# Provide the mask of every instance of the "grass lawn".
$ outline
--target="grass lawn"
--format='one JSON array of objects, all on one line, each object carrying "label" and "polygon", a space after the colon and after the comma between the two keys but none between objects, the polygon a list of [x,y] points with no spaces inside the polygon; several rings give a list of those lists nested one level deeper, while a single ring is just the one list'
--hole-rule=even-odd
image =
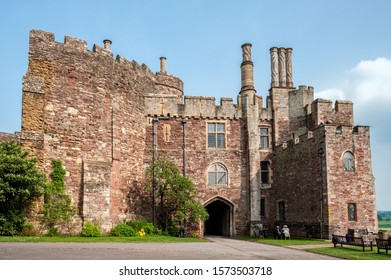
[{"label": "grass lawn", "polygon": [[377,253],[377,247],[373,247],[373,251],[368,251],[368,247],[364,253],[361,247],[351,246],[346,245],[342,247],[338,246],[336,247],[320,248],[306,249],[306,251],[312,252],[325,255],[336,257],[343,259],[356,260],[391,260],[391,253],[385,254],[385,250],[381,250],[380,254]]},{"label": "grass lawn", "polygon": [[161,242],[165,243],[184,242],[205,242],[205,240],[198,238],[183,238],[167,236],[159,235],[148,235],[141,237],[137,236],[131,237],[116,237],[112,236],[92,237],[79,237],[75,236],[69,237],[60,237],[38,236],[0,236],[0,242]]},{"label": "grass lawn", "polygon": [[381,221],[377,222],[379,223],[379,229],[382,230],[391,230],[391,221]]},{"label": "grass lawn", "polygon": [[[373,251],[368,251],[371,249],[367,248],[365,252],[362,251],[362,247],[344,245],[343,247],[338,246],[336,247],[325,247],[319,248],[305,249],[305,251],[331,256],[343,259],[356,260],[391,260],[391,252],[385,255],[385,250],[381,250],[380,254],[377,253],[377,247],[375,246],[373,247]],[[305,239],[293,238],[290,240],[279,240],[271,238],[261,239],[262,238],[247,237],[239,238],[243,240],[278,246],[310,245],[327,244],[327,243],[331,244],[331,240],[327,240]]]}]

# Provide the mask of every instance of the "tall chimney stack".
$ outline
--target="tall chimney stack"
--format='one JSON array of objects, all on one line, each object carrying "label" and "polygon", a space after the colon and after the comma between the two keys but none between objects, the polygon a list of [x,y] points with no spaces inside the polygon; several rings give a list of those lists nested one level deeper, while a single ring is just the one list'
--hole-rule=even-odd
[{"label": "tall chimney stack", "polygon": [[162,73],[166,73],[166,57],[160,57],[160,72]]},{"label": "tall chimney stack", "polygon": [[287,48],[286,51],[286,86],[290,88],[294,87],[293,86],[292,69],[292,48]]},{"label": "tall chimney stack", "polygon": [[242,45],[242,53],[241,74],[241,90],[242,92],[246,90],[254,90],[253,69],[253,63],[251,60],[251,49],[252,45],[248,43]]},{"label": "tall chimney stack", "polygon": [[271,87],[278,87],[279,85],[278,66],[278,49],[277,47],[273,47],[271,48],[270,49],[271,67]]},{"label": "tall chimney stack", "polygon": [[280,87],[286,87],[286,69],[285,64],[286,56],[286,52],[285,48],[279,48],[278,51],[278,58],[279,76],[279,83]]}]

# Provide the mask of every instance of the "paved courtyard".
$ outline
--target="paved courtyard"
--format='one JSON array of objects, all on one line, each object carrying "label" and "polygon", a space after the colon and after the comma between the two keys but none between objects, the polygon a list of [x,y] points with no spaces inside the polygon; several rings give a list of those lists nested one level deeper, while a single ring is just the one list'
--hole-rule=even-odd
[{"label": "paved courtyard", "polygon": [[153,260],[155,259],[160,260],[331,260],[336,258],[321,255],[304,251],[301,247],[287,248],[238,240],[220,237],[208,237],[209,242],[199,243],[0,243],[0,259],[5,260]]}]

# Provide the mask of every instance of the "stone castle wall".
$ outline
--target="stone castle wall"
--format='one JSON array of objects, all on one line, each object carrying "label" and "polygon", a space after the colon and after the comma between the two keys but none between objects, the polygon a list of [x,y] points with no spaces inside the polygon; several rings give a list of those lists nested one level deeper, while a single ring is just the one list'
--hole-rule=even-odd
[{"label": "stone castle wall", "polygon": [[[377,232],[378,228],[374,181],[372,173],[369,127],[363,126],[358,126],[354,127],[348,126],[344,126],[336,130],[336,126],[326,126],[327,167],[328,222],[330,225],[330,232],[342,234],[346,233],[348,228],[366,228],[371,232]],[[346,171],[343,166],[343,154],[348,151],[354,154],[354,170],[350,171]],[[357,209],[356,220],[350,222],[347,215],[348,209],[348,203],[355,203]]]},{"label": "stone castle wall", "polygon": [[[184,96],[183,81],[165,71],[166,59],[160,57],[160,71],[154,74],[145,66],[118,56],[114,60],[110,48],[111,41],[105,40],[104,47],[94,46],[90,52],[85,41],[66,36],[63,43],[56,42],[52,33],[33,30],[30,34],[29,67],[23,79],[22,129],[21,140],[23,146],[39,159],[41,169],[50,174],[52,159],[61,159],[66,170],[66,185],[84,220],[100,220],[105,231],[122,219],[151,218],[151,195],[143,189],[145,167],[152,162],[153,146],[153,127],[156,126],[156,153],[170,158],[195,184],[199,193],[198,200],[206,206],[217,199],[229,207],[229,230],[226,235],[241,235],[250,233],[250,226],[262,224],[272,228],[274,224],[285,223],[291,225],[293,234],[305,234],[305,225],[318,225],[321,218],[320,199],[322,181],[324,187],[322,208],[325,236],[337,231],[344,231],[350,226],[366,225],[370,229],[377,229],[375,198],[370,154],[369,129],[365,127],[353,127],[353,104],[348,101],[336,101],[334,109],[330,100],[314,99],[314,88],[303,86],[294,89],[292,77],[292,49],[271,48],[272,79],[265,109],[261,97],[255,94],[250,43],[242,46],[243,58],[241,69],[242,86],[236,103],[230,98],[222,98],[217,106],[215,97]],[[207,148],[208,123],[224,123],[226,147],[218,149]],[[228,181],[224,186],[208,184],[208,169],[215,163],[222,164],[227,169]],[[349,149],[355,154],[357,165],[357,172],[346,174],[340,170],[342,153]],[[347,221],[346,203],[356,202],[359,218],[355,223]],[[270,161],[270,183],[261,183],[260,161]],[[268,127],[269,146],[266,150],[260,148],[260,127]],[[278,204],[285,201],[285,220],[278,220]],[[266,198],[266,215],[260,217],[260,198]],[[321,162],[318,152],[320,148],[324,151]]]},{"label": "stone castle wall", "polygon": [[[163,156],[176,163],[178,167],[182,170],[185,162],[185,170],[186,174],[194,183],[198,191],[198,200],[205,205],[210,201],[217,198],[225,200],[235,205],[234,213],[235,227],[231,229],[233,235],[244,235],[248,230],[249,215],[248,210],[249,195],[247,186],[247,164],[245,158],[246,153],[243,138],[243,121],[239,120],[216,120],[204,118],[194,118],[186,119],[175,117],[167,119],[160,119],[157,123],[157,156]],[[207,147],[207,124],[213,122],[224,123],[226,128],[226,149],[211,149]],[[208,185],[208,171],[210,166],[215,163],[223,164],[226,168],[228,173],[228,185],[212,186]],[[146,148],[145,161],[146,165],[152,162],[152,119],[146,127]],[[183,148],[184,130],[185,128],[185,150]]]},{"label": "stone castle wall", "polygon": [[85,41],[65,36],[65,43],[54,42],[54,34],[41,31],[31,31],[30,36],[29,65],[27,73],[23,80],[23,102],[22,143],[26,149],[32,150],[34,155],[38,156],[43,170],[49,174],[51,159],[61,159],[67,172],[66,184],[75,204],[78,205],[86,219],[101,219],[105,221],[104,228],[110,228],[111,222],[127,215],[136,213],[132,202],[135,198],[130,195],[130,189],[141,188],[144,171],[143,159],[145,128],[139,125],[144,119],[144,102],[142,93],[154,91],[154,76],[148,68],[126,60],[120,57],[113,59],[110,49],[96,46],[90,52]]}]

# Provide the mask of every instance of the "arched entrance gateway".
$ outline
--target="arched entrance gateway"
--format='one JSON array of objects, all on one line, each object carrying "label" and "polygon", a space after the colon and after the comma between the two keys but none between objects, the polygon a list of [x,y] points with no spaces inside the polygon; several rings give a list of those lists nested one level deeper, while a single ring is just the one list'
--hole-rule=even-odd
[{"label": "arched entrance gateway", "polygon": [[233,204],[230,202],[220,197],[216,197],[211,200],[205,203],[204,206],[207,211],[209,215],[209,219],[205,221],[205,235],[210,235],[233,236]]}]

